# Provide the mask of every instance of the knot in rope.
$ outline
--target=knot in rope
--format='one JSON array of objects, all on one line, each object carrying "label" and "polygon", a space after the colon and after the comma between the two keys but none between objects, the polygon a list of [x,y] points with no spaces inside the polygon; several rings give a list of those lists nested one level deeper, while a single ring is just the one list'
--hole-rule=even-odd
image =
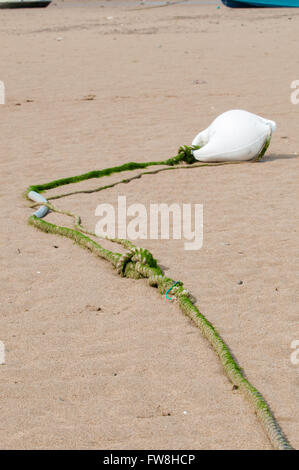
[{"label": "knot in rope", "polygon": [[133,262],[135,264],[138,262],[145,266],[158,269],[157,262],[151,253],[146,249],[134,247],[120,257],[116,265],[117,272],[123,277],[125,277],[125,270],[126,266],[129,262]]},{"label": "knot in rope", "polygon": [[181,161],[185,161],[186,163],[191,164],[195,162],[196,160],[193,155],[193,150],[197,149],[199,147],[192,146],[188,146],[184,145],[179,147],[178,153],[181,157]]},{"label": "knot in rope", "polygon": [[178,150],[178,154],[176,156],[166,160],[165,164],[169,166],[173,166],[178,164],[183,161],[189,164],[196,162],[196,160],[193,155],[192,151],[201,148],[197,146],[192,146],[182,145],[184,146],[180,146]]},{"label": "knot in rope", "polygon": [[118,261],[116,265],[117,273],[123,277],[125,277],[125,268],[128,262],[130,262],[134,254],[133,250],[131,250],[126,253],[122,255],[121,256]]},{"label": "knot in rope", "polygon": [[140,262],[141,264],[146,265],[152,268],[157,268],[157,262],[153,256],[147,249],[139,248],[133,248],[131,251],[133,252],[133,256],[132,260],[136,262]]}]

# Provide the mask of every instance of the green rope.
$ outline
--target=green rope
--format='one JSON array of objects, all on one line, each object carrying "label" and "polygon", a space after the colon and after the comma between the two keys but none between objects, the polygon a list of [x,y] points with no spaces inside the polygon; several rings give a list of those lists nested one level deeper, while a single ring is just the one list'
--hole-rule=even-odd
[{"label": "green rope", "polygon": [[[194,304],[194,300],[191,294],[185,288],[181,281],[176,282],[172,279],[165,276],[162,270],[153,256],[148,250],[138,247],[128,240],[115,238],[110,240],[123,246],[127,251],[123,254],[107,250],[91,238],[97,236],[82,226],[80,216],[68,211],[56,209],[52,204],[36,203],[33,207],[37,205],[46,205],[53,211],[73,218],[75,229],[57,225],[38,218],[33,215],[29,217],[28,223],[45,232],[60,235],[71,239],[79,245],[89,250],[98,256],[110,262],[122,277],[138,279],[143,278],[147,279],[150,285],[159,289],[160,293],[164,295],[171,290],[173,295],[184,314],[190,318],[209,342],[219,357],[227,376],[234,386],[242,392],[252,404],[255,412],[263,426],[270,441],[275,449],[288,450],[292,448],[270,409],[266,401],[261,394],[246,378],[229,348],[212,325],[198,309]],[[177,156],[164,161],[157,162],[137,163],[133,162],[118,166],[97,171],[93,171],[77,176],[55,180],[44,184],[31,186],[26,190],[27,198],[30,191],[40,192],[64,185],[95,178],[99,178],[124,171],[129,171],[137,169],[142,169],[155,165],[166,165],[169,167],[150,172],[146,172],[121,181],[92,190],[74,192],[48,198],[54,199],[79,193],[90,193],[112,187],[118,184],[131,181],[146,174],[150,174],[171,169],[188,168],[199,166],[213,166],[218,164],[201,163],[194,166],[195,159],[192,154],[193,147],[184,146],[180,148]],[[242,162],[222,162],[219,164],[229,164]],[[179,165],[182,161],[188,164],[184,166]]]},{"label": "green rope", "polygon": [[85,180],[95,178],[99,178],[110,175],[114,173],[119,173],[125,171],[132,171],[138,169],[143,169],[150,166],[161,165],[173,166],[183,161],[189,164],[193,163],[196,161],[191,151],[201,148],[197,146],[187,147],[189,146],[181,146],[178,151],[178,155],[169,159],[163,161],[145,162],[144,163],[130,162],[119,166],[107,168],[106,169],[91,171],[87,173],[72,177],[69,177],[52,181],[41,185],[32,185],[27,189],[27,193],[33,191],[41,193],[42,191],[53,189],[60,186],[84,181]]}]

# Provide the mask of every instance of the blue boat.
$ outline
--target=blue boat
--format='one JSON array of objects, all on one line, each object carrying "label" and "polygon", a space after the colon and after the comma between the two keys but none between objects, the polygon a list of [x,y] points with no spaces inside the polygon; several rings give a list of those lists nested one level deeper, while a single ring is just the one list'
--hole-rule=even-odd
[{"label": "blue boat", "polygon": [[252,0],[254,1],[246,0],[222,0],[222,3],[227,6],[233,8],[240,8],[263,7],[261,8],[269,7],[274,8],[279,7],[283,7],[292,8],[299,7],[299,0]]}]

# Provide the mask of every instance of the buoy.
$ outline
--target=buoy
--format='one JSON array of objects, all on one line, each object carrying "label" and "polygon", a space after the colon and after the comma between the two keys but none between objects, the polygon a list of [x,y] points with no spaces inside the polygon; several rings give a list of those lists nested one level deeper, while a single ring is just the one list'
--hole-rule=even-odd
[{"label": "buoy", "polygon": [[220,115],[213,121],[209,127],[198,134],[194,139],[192,143],[193,146],[200,146],[201,148],[193,151],[193,155],[197,160],[205,162],[238,161],[255,160],[264,154],[270,142],[272,134],[276,128],[276,123],[244,110],[230,110]]}]

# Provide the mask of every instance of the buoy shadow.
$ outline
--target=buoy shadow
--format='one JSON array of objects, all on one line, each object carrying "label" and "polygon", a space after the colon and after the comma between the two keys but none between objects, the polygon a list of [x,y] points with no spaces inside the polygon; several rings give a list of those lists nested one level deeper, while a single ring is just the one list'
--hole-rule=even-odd
[{"label": "buoy shadow", "polygon": [[295,154],[271,154],[264,156],[264,158],[258,163],[265,163],[270,161],[281,160],[286,159],[284,160],[290,159],[294,159],[299,157],[299,155]]}]

